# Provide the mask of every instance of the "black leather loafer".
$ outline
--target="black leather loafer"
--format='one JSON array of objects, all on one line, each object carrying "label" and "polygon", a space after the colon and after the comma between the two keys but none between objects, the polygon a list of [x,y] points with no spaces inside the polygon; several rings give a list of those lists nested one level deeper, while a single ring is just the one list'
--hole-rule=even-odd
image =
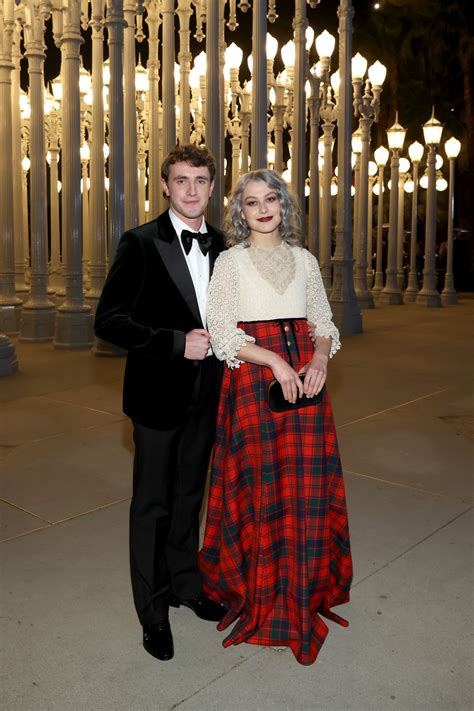
[{"label": "black leather loafer", "polygon": [[189,608],[200,618],[209,621],[220,621],[227,611],[224,606],[215,602],[203,594],[191,599],[181,599],[172,593],[169,598],[169,605],[176,607],[183,605]]},{"label": "black leather loafer", "polygon": [[158,659],[163,661],[172,659],[174,655],[174,650],[173,639],[169,622],[170,621],[166,620],[159,623],[143,626],[143,645],[145,649],[149,654]]}]

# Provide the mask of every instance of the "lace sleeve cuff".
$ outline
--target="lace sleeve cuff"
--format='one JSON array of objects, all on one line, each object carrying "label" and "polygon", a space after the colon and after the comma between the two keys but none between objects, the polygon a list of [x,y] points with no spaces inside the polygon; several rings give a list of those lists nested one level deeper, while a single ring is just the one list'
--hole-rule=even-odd
[{"label": "lace sleeve cuff", "polygon": [[255,343],[255,339],[247,334],[242,329],[237,328],[226,342],[221,341],[218,347],[211,337],[211,343],[216,357],[220,360],[225,360],[228,367],[232,369],[239,368],[242,362],[236,355],[248,342]]}]

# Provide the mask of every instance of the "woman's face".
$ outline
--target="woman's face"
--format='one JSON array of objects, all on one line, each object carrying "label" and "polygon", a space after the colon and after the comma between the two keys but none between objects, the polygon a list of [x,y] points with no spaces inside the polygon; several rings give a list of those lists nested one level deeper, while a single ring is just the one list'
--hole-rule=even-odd
[{"label": "woman's face", "polygon": [[242,199],[242,215],[252,232],[267,234],[277,231],[282,220],[281,213],[281,204],[276,189],[271,187],[261,180],[252,180],[247,185],[243,192]]}]

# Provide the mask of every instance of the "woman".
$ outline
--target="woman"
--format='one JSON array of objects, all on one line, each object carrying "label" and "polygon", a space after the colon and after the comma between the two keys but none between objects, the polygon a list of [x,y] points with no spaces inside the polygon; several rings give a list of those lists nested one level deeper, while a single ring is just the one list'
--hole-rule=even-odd
[{"label": "woman", "polygon": [[[347,627],[347,622],[333,613],[330,607],[348,601],[352,572],[344,489],[334,424],[328,395],[324,392],[320,403],[279,413],[270,409],[267,392],[270,381],[277,379],[288,403],[320,393],[325,383],[328,359],[340,348],[339,335],[332,318],[316,259],[301,247],[297,206],[286,184],[278,174],[270,170],[258,170],[241,177],[228,204],[225,228],[229,249],[217,258],[208,294],[208,326],[215,355],[227,363],[221,393],[205,536],[199,562],[206,594],[229,609],[217,628],[221,631],[237,620],[223,646],[244,642],[274,646],[289,646],[300,663],[313,664],[328,630],[320,614]],[[315,345],[308,335],[307,320],[315,323]]]}]

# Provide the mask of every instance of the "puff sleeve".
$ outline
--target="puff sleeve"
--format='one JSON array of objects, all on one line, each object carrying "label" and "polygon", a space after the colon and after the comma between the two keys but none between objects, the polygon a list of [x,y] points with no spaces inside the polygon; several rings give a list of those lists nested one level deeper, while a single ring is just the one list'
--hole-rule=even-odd
[{"label": "puff sleeve", "polygon": [[248,335],[241,329],[237,327],[238,318],[239,284],[238,268],[231,250],[222,253],[216,261],[210,283],[207,302],[207,324],[211,339],[211,343],[214,353],[219,360],[225,361],[230,368],[240,367],[242,361],[237,358],[236,353],[248,342],[255,342],[254,338]]},{"label": "puff sleeve", "polygon": [[306,275],[307,277],[306,295],[307,301],[307,319],[316,324],[315,333],[316,336],[331,338],[331,350],[329,355],[332,358],[341,346],[338,330],[332,320],[332,314],[322,279],[318,263],[315,257],[308,251],[304,249]]}]

